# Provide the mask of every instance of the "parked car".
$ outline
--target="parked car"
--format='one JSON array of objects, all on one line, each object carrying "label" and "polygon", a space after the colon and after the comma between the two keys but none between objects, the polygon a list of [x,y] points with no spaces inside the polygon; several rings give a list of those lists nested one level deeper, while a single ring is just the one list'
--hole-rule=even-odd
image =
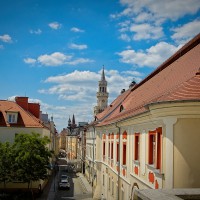
[{"label": "parked car", "polygon": [[60,178],[61,180],[65,180],[69,181],[69,176],[68,176],[64,174],[62,174]]},{"label": "parked car", "polygon": [[70,184],[68,180],[66,179],[61,179],[59,183],[59,189],[69,189],[70,188]]}]

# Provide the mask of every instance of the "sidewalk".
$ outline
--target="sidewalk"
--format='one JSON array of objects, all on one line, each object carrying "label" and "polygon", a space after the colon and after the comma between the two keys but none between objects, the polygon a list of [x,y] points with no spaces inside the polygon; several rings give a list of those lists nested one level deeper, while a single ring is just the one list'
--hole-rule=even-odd
[{"label": "sidewalk", "polygon": [[82,173],[77,173],[77,177],[78,175],[82,186],[86,193],[92,193],[92,187],[89,183],[85,177]]},{"label": "sidewalk", "polygon": [[43,192],[39,198],[36,198],[36,200],[54,200],[55,196],[55,191],[56,189],[54,180],[55,182],[56,178],[56,177],[53,176],[55,175],[51,175],[49,178],[48,182],[43,191]]}]

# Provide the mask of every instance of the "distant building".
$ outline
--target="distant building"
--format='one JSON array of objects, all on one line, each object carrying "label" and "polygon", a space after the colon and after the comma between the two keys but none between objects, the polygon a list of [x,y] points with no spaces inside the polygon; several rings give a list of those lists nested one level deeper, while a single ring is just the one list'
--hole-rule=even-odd
[{"label": "distant building", "polygon": [[96,115],[95,135],[96,139],[96,154],[95,162],[96,166],[97,184],[95,188],[94,197],[100,199],[103,193],[104,198],[111,200],[118,199],[133,199],[134,188],[145,189],[162,189],[185,188],[200,188],[200,158],[199,154],[200,140],[200,43],[200,33],[196,36],[162,64],[148,76],[138,84],[131,84],[129,89],[125,90],[102,112]]},{"label": "distant building", "polygon": [[97,101],[97,106],[94,107],[94,116],[95,116],[99,113],[100,113],[107,107],[108,103],[108,99],[109,93],[107,91],[107,82],[105,78],[104,67],[103,68],[101,76],[101,80],[99,82],[98,88],[98,92],[96,93]]}]

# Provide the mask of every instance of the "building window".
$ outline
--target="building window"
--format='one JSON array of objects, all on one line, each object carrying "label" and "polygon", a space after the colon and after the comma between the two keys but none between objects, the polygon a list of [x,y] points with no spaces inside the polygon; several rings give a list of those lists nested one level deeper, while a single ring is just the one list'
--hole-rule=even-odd
[{"label": "building window", "polygon": [[119,143],[117,143],[116,158],[116,161],[119,162]]},{"label": "building window", "polygon": [[156,154],[155,156],[156,152],[156,141],[155,143],[156,134],[152,133],[149,135],[149,164],[153,165],[155,162],[155,158]]},{"label": "building window", "polygon": [[114,195],[114,181],[112,181],[112,195]]},{"label": "building window", "polygon": [[113,159],[113,141],[111,144],[111,159]]},{"label": "building window", "polygon": [[123,105],[121,105],[120,107],[120,111],[121,113],[124,109]]},{"label": "building window", "polygon": [[7,119],[8,123],[17,123],[17,121],[18,113],[13,113],[15,112],[10,113],[12,112],[7,112]]},{"label": "building window", "polygon": [[108,156],[110,159],[110,143],[109,141],[108,152]]},{"label": "building window", "polygon": [[103,173],[103,187],[105,183],[104,177],[105,178]]},{"label": "building window", "polygon": [[118,199],[119,195],[118,185],[116,185],[116,199]]},{"label": "building window", "polygon": [[161,145],[162,141],[161,143],[162,136],[161,138],[162,134],[162,130],[163,129],[159,128],[154,131],[150,131],[149,134],[149,163],[150,165],[154,165],[155,168],[160,169],[161,167]]},{"label": "building window", "polygon": [[105,156],[105,142],[103,142],[103,156]]},{"label": "building window", "polygon": [[121,199],[124,200],[124,190],[122,188],[121,193]]},{"label": "building window", "polygon": [[135,146],[134,144],[135,148],[134,160],[139,160],[139,133],[135,133]]},{"label": "building window", "polygon": [[126,140],[127,138],[127,132],[125,131],[124,130],[122,138]]},{"label": "building window", "polygon": [[110,177],[109,177],[108,190],[110,190]]},{"label": "building window", "polygon": [[124,143],[123,146],[123,165],[126,165],[126,143]]}]

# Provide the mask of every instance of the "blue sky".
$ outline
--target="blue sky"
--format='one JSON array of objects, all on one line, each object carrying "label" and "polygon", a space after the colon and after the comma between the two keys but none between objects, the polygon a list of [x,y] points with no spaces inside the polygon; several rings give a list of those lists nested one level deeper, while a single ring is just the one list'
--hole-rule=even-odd
[{"label": "blue sky", "polygon": [[76,122],[84,121],[89,122],[93,120],[93,108],[96,104],[96,92],[98,87],[98,83],[103,65],[105,66],[105,72],[108,83],[109,99],[110,104],[120,93],[121,89],[127,89],[132,80],[139,82],[144,78],[188,41],[200,32],[200,0],[170,0],[166,1],[160,0],[122,0],[118,1],[100,0],[19,0],[15,1],[11,0],[1,0],[0,5],[0,69],[1,77],[0,82],[1,88],[0,99],[12,99],[16,96],[28,96],[31,101],[40,103],[42,112],[49,114],[49,117],[53,115],[56,126],[59,132],[66,127],[69,116],[75,114]]}]

